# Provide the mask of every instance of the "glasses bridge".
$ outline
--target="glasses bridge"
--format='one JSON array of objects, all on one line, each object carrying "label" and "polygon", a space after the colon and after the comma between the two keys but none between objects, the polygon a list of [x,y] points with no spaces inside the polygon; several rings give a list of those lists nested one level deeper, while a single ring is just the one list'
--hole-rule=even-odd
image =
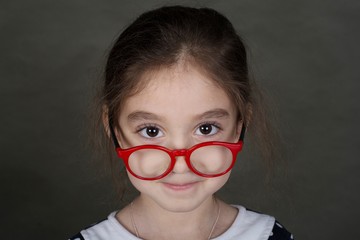
[{"label": "glasses bridge", "polygon": [[185,156],[187,151],[187,149],[177,149],[179,150],[174,150],[171,152],[175,155],[174,156],[178,157],[179,156]]}]

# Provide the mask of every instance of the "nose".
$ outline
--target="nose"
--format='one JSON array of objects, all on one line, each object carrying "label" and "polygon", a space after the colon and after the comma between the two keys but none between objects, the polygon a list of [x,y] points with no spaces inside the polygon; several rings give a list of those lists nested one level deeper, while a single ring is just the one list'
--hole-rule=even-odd
[{"label": "nose", "polygon": [[190,170],[186,162],[185,157],[183,154],[182,150],[181,149],[177,155],[176,153],[176,161],[173,169],[172,172],[178,174],[182,174],[187,172],[190,171]]},{"label": "nose", "polygon": [[173,138],[173,140],[169,145],[170,149],[172,149],[172,152],[176,159],[175,164],[172,170],[172,173],[181,174],[186,173],[191,171],[188,166],[186,162],[185,155],[187,154],[188,148],[192,146],[193,144],[193,140],[181,134],[180,134],[175,138]]}]

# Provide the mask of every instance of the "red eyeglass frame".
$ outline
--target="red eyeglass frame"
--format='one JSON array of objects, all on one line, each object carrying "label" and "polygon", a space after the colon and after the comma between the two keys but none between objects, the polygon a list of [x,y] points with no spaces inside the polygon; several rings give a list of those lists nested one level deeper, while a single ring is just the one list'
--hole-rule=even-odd
[{"label": "red eyeglass frame", "polygon": [[[243,141],[245,133],[245,126],[243,126],[241,132],[239,141],[236,143],[232,143],[217,141],[203,142],[195,145],[188,149],[178,149],[172,150],[162,146],[156,145],[142,145],[133,147],[126,149],[122,149],[119,144],[113,128],[109,120],[109,128],[112,139],[114,143],[116,152],[118,157],[122,159],[125,165],[127,170],[135,177],[142,180],[157,180],[162,178],[169,174],[173,169],[175,165],[176,161],[176,157],[183,156],[185,157],[185,161],[190,170],[194,173],[202,177],[211,178],[218,177],[223,175],[229,172],[233,167],[236,161],[237,154],[242,150],[243,145]],[[233,157],[231,165],[224,171],[220,173],[216,174],[205,174],[198,171],[193,167],[190,161],[190,155],[197,149],[206,146],[222,146],[228,148],[231,152]],[[170,156],[171,162],[167,170],[162,174],[156,177],[152,178],[148,178],[140,176],[134,173],[131,169],[129,165],[129,157],[133,152],[145,149],[153,149],[160,150],[166,152]]]}]

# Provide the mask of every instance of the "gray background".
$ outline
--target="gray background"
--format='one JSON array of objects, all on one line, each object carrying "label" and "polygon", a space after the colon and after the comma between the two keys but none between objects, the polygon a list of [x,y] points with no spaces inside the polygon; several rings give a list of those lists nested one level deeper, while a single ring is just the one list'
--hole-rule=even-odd
[{"label": "gray background", "polygon": [[74,0],[70,1],[14,0],[0,2],[0,107],[1,111],[0,126],[1,161],[0,176],[1,201],[0,226],[1,239],[65,239],[82,228],[107,216],[110,211],[118,208],[121,204],[115,200],[110,179],[102,174],[86,143],[87,115],[95,83],[99,78],[107,49],[121,29],[143,11],[165,4],[180,3],[196,6],[206,6],[214,8],[226,15],[244,37],[251,51],[252,69],[259,83],[271,96],[279,114],[279,125],[283,135],[288,168],[286,177],[275,177],[271,186],[264,184],[264,172],[256,159],[246,149],[237,165],[230,182],[220,193],[227,202],[239,204],[274,215],[292,231],[298,239],[360,239],[359,216],[359,161],[359,43],[360,1],[315,1],[311,0],[293,1],[286,0],[270,1],[157,1],[124,1]]}]

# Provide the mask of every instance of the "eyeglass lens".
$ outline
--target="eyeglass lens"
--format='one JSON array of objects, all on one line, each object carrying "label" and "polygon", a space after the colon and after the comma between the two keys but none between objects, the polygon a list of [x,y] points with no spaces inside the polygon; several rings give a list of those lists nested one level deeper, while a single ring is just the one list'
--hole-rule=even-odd
[{"label": "eyeglass lens", "polygon": [[137,175],[146,178],[153,178],[162,175],[169,167],[171,163],[171,157],[165,152],[160,150],[152,149],[142,149],[132,153],[129,157],[128,163],[131,170]]},{"label": "eyeglass lens", "polygon": [[191,154],[190,159],[191,165],[199,172],[204,174],[213,175],[221,173],[228,169],[232,163],[232,152],[227,148],[223,146],[206,146],[197,149]]}]

